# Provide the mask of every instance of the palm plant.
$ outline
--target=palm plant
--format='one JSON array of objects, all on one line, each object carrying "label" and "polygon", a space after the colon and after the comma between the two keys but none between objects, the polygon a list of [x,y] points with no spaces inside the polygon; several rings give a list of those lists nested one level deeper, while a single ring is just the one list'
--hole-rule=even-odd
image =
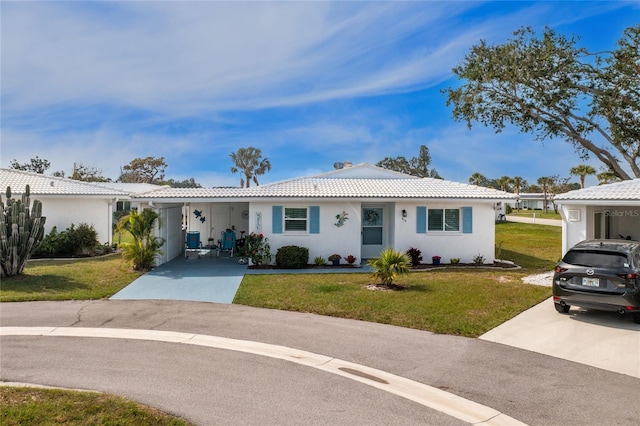
[{"label": "palm plant", "polygon": [[472,184],[479,186],[483,186],[487,183],[487,178],[479,172],[475,172],[469,179],[469,183]]},{"label": "palm plant", "polygon": [[253,147],[247,148],[239,148],[237,152],[229,154],[236,166],[231,167],[231,173],[243,172],[244,178],[241,177],[240,182],[241,188],[250,187],[250,181],[253,180],[257,187],[259,185],[257,176],[264,175],[267,171],[271,170],[271,165],[268,159],[262,159],[262,155],[261,150]]},{"label": "palm plant", "polygon": [[153,235],[156,221],[158,221],[158,226],[160,226],[158,214],[151,210],[143,210],[141,214],[136,211],[132,211],[127,215],[121,218],[118,223],[118,228],[119,232],[126,231],[133,237],[133,242],[125,242],[121,244],[123,259],[132,263],[133,270],[148,270],[153,267],[156,255],[161,254],[160,248],[164,243],[163,239]]},{"label": "palm plant", "polygon": [[581,164],[570,169],[570,174],[576,176],[580,176],[580,182],[581,188],[584,188],[585,180],[586,175],[595,175],[596,173],[595,168],[589,165]]},{"label": "palm plant", "polygon": [[387,248],[381,252],[380,257],[368,260],[368,265],[374,269],[372,277],[379,280],[383,285],[390,286],[395,278],[401,275],[407,275],[409,271],[409,266],[410,260],[407,255],[399,251],[395,251],[391,248]]}]

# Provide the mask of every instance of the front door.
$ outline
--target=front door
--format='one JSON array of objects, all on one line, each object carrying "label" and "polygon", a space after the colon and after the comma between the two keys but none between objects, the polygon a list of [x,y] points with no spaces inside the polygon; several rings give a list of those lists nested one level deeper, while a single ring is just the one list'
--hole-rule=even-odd
[{"label": "front door", "polygon": [[385,233],[384,230],[384,208],[381,206],[375,206],[362,206],[362,246],[361,257],[365,259],[378,257],[384,246]]}]

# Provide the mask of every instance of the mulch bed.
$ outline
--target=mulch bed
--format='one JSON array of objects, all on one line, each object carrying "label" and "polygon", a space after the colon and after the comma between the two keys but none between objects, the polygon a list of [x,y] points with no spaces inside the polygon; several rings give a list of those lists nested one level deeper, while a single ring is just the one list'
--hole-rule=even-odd
[{"label": "mulch bed", "polygon": [[[416,266],[410,266],[410,270],[429,270],[445,268],[486,268],[509,269],[515,269],[519,267],[513,263],[501,262],[493,262],[495,263],[478,265],[473,263],[443,264],[438,265],[428,264],[420,264]],[[334,266],[332,265],[324,265],[318,266],[310,263],[306,268],[299,268],[302,269],[352,269],[362,267],[359,265],[342,264]],[[285,268],[272,265],[250,265],[247,269],[296,269],[294,268]]]}]

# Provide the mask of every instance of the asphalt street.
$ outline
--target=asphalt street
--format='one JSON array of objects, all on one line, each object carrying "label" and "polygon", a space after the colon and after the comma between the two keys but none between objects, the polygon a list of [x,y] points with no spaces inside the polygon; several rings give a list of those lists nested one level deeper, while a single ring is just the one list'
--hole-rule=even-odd
[{"label": "asphalt street", "polygon": [[[198,334],[278,345],[366,366],[442,390],[498,411],[511,418],[532,425],[569,425],[636,424],[640,414],[638,399],[640,379],[545,355],[478,339],[442,335],[385,325],[306,314],[211,303],[164,301],[104,301],[37,302],[2,304],[0,314],[1,327],[51,327],[150,330]],[[121,395],[183,417],[197,424],[312,424],[429,424],[444,425],[465,424],[461,420],[403,397],[363,383],[303,365],[269,357],[217,348],[169,342],[97,337],[5,336],[1,339],[0,380],[7,382],[22,382],[79,389],[90,389]]]}]

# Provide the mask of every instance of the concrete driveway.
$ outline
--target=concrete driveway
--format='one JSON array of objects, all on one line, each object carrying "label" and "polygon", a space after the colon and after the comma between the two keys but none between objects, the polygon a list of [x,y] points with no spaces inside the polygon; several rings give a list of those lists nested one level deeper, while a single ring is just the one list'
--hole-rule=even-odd
[{"label": "concrete driveway", "polygon": [[640,324],[634,323],[630,317],[621,317],[615,313],[586,310],[573,307],[567,315],[557,313],[553,305],[553,300],[550,298],[483,335],[479,339],[527,350],[635,377],[640,379]]}]

